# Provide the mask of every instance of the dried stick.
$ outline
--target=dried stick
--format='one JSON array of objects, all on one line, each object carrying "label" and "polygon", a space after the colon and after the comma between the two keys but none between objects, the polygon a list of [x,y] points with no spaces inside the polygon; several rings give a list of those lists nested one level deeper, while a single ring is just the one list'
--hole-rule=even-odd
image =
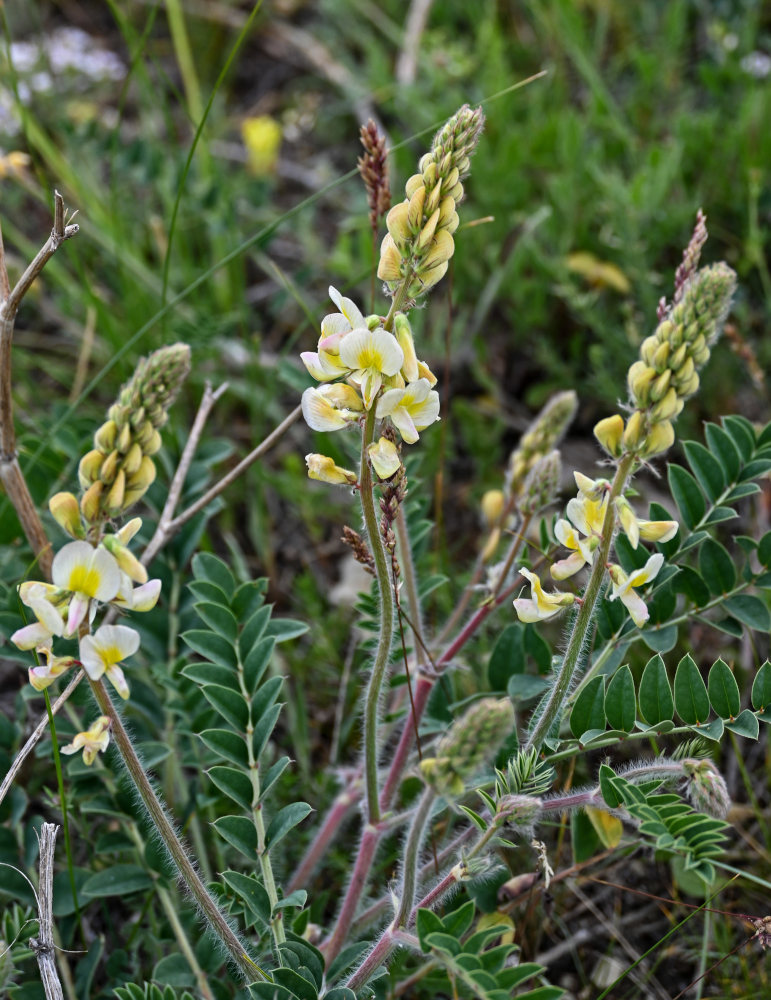
[{"label": "dried stick", "polygon": [[35,951],[47,1000],[65,1000],[56,967],[53,934],[52,906],[53,900],[53,863],[56,836],[59,828],[57,824],[45,823],[41,827],[39,838],[39,882],[38,901],[39,933],[37,938],[30,939],[30,945]]},{"label": "dried stick", "polygon": [[[24,762],[42,737],[48,725],[49,720],[47,712],[41,718],[38,724],[17,755],[0,785],[0,804],[2,802]],[[51,713],[56,714],[84,677],[84,672],[80,669],[65,689],[51,706]]]},{"label": "dried stick", "polygon": [[166,542],[172,533],[169,529],[183,488],[184,483],[207,418],[214,405],[229,386],[225,383],[213,391],[207,381],[204,392],[189,435],[169,490],[168,496],[153,536],[142,554],[141,562],[147,566]]},{"label": "dried stick", "polygon": [[[217,497],[251,465],[265,454],[283,435],[302,413],[299,404],[269,435],[218,482],[213,486],[201,497],[175,518],[167,522],[164,529],[168,537],[174,534],[188,521],[203,509]],[[143,562],[147,561],[143,555]]]},{"label": "dried stick", "polygon": [[10,288],[1,233],[0,236],[0,363],[0,480],[19,518],[22,528],[46,578],[50,578],[52,559],[50,545],[18,462],[13,412],[11,351],[16,314],[26,293],[49,259],[63,242],[76,234],[80,228],[75,224],[65,225],[63,198],[55,191],[54,225],[49,238],[19,279],[14,288]]}]

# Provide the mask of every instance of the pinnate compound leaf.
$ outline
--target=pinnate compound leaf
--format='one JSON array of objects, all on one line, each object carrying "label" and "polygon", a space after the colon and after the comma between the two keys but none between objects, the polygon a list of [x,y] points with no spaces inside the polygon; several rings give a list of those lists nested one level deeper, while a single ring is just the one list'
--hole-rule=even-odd
[{"label": "pinnate compound leaf", "polygon": [[728,666],[722,659],[718,659],[711,667],[708,678],[708,691],[710,703],[716,714],[725,719],[733,718],[739,714],[741,705],[741,697],[737,682],[732,672]]},{"label": "pinnate compound leaf", "polygon": [[270,900],[264,886],[255,878],[236,871],[229,870],[222,873],[222,879],[244,904],[251,913],[265,924],[269,924],[271,917],[271,909]]},{"label": "pinnate compound leaf", "polygon": [[626,665],[622,665],[613,676],[608,687],[605,698],[605,713],[610,726],[614,729],[629,733],[634,727],[636,715],[636,701],[634,683],[630,668]]},{"label": "pinnate compound leaf", "polygon": [[764,632],[771,630],[771,616],[767,607],[761,599],[752,595],[740,594],[727,599],[722,605],[729,614],[748,627],[757,631]]},{"label": "pinnate compound leaf", "polygon": [[242,732],[246,732],[249,716],[248,706],[240,692],[217,684],[204,684],[201,689],[204,695],[211,705],[229,722],[237,729]]},{"label": "pinnate compound leaf", "polygon": [[196,580],[205,580],[219,587],[225,594],[229,602],[236,588],[235,579],[225,563],[217,557],[209,553],[199,553],[192,559],[192,568]]},{"label": "pinnate compound leaf", "polygon": [[758,719],[754,713],[748,709],[744,709],[734,720],[725,722],[725,727],[738,735],[751,739],[757,740],[759,735],[759,724]]},{"label": "pinnate compound leaf", "polygon": [[699,565],[700,573],[713,595],[719,595],[724,594],[733,589],[736,581],[736,572],[734,562],[727,550],[718,541],[707,537],[699,549]]},{"label": "pinnate compound leaf", "polygon": [[257,854],[257,842],[255,829],[253,823],[245,817],[231,815],[218,818],[212,823],[221,836],[247,858],[256,860]]},{"label": "pinnate compound leaf", "polygon": [[251,810],[253,794],[252,784],[247,774],[243,771],[228,766],[220,765],[209,769],[208,774],[214,783],[221,791],[246,810]]},{"label": "pinnate compound leaf", "polygon": [[205,630],[190,630],[182,633],[182,638],[189,647],[204,658],[231,670],[237,670],[237,659],[233,645],[219,635]]},{"label": "pinnate compound leaf", "polygon": [[199,737],[207,747],[226,759],[244,768],[248,768],[248,752],[244,738],[238,734],[229,730],[219,729],[208,729],[200,733]]},{"label": "pinnate compound leaf", "polygon": [[704,498],[697,482],[692,475],[680,466],[670,463],[668,467],[668,479],[671,492],[683,520],[689,529],[693,529],[701,520],[704,516],[706,509]]},{"label": "pinnate compound leaf", "polygon": [[584,688],[578,696],[570,715],[570,727],[574,737],[579,738],[589,730],[604,730],[606,724],[605,707],[604,676],[599,676],[592,679]]},{"label": "pinnate compound leaf", "polygon": [[712,502],[716,502],[724,490],[726,481],[720,462],[700,443],[693,441],[686,441],[683,446],[688,462],[704,492]]},{"label": "pinnate compound leaf", "polygon": [[672,719],[674,705],[671,688],[663,660],[659,654],[649,660],[643,672],[638,693],[640,712],[642,717],[650,726],[654,726],[663,721],[668,721]]},{"label": "pinnate compound leaf", "polygon": [[705,428],[705,436],[710,449],[719,460],[726,473],[729,482],[734,482],[737,478],[742,464],[742,460],[738,450],[731,437],[724,429],[713,423],[706,423]]},{"label": "pinnate compound leaf", "polygon": [[212,631],[216,633],[231,645],[235,643],[238,631],[238,624],[232,611],[221,604],[206,601],[194,604],[196,612],[199,616]]},{"label": "pinnate compound leaf", "polygon": [[686,654],[679,663],[676,671],[674,684],[675,706],[678,714],[686,725],[702,724],[708,719],[710,711],[710,702],[706,686],[696,665],[690,655]]},{"label": "pinnate compound leaf", "polygon": [[243,629],[239,638],[239,647],[241,651],[242,658],[246,658],[256,642],[262,638],[271,616],[272,608],[268,605],[263,605],[248,619]]},{"label": "pinnate compound leaf", "polygon": [[288,833],[308,816],[313,810],[309,804],[302,802],[295,802],[283,808],[272,818],[266,831],[265,842],[266,849],[272,848]]}]

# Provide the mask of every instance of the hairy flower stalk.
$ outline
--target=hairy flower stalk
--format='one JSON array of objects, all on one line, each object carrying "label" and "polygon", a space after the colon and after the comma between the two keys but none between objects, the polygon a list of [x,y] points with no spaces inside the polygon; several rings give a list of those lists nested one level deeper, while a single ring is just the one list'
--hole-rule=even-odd
[{"label": "hairy flower stalk", "polygon": [[[454,249],[453,234],[458,224],[456,206],[464,194],[460,178],[466,174],[484,121],[481,111],[463,107],[435,137],[431,150],[420,160],[420,171],[406,184],[407,199],[388,213],[388,233],[382,244],[378,276],[387,283],[392,299],[387,317],[364,317],[354,303],[330,288],[330,294],[341,312],[324,318],[317,352],[302,354],[303,362],[316,381],[336,384],[329,389],[308,388],[303,397],[303,412],[313,429],[333,431],[358,423],[362,428],[361,457],[357,486],[380,599],[380,633],[364,700],[364,781],[368,817],[352,875],[333,933],[322,949],[330,962],[344,944],[380,840],[381,805],[378,778],[380,696],[387,672],[395,620],[395,606],[391,580],[391,552],[386,552],[376,513],[373,472],[382,483],[397,473],[401,463],[394,441],[382,433],[376,442],[377,421],[387,421],[392,439],[415,444],[421,431],[439,419],[439,395],[434,389],[436,378],[416,354],[410,323],[402,311],[443,277]],[[420,629],[420,609],[413,580],[405,525],[397,523],[403,561],[408,574],[407,591],[413,622]],[[353,406],[342,380],[360,394],[361,404]],[[321,469],[321,456],[314,456],[314,469]],[[344,469],[338,481],[346,479]]]}]

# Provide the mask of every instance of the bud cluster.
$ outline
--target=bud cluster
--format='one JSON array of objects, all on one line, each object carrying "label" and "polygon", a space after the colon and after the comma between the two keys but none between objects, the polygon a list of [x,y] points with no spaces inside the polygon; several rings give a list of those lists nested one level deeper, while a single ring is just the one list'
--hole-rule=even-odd
[{"label": "bud cluster", "polygon": [[662,318],[655,332],[642,343],[640,359],[630,367],[627,381],[632,412],[626,422],[618,413],[601,421],[595,426],[595,435],[603,447],[614,457],[632,453],[646,460],[667,451],[674,442],[673,422],[683,408],[685,401],[697,391],[699,386],[699,370],[709,358],[711,346],[721,333],[736,285],[736,273],[723,262],[694,271],[688,271],[702,242],[703,219],[697,225],[698,236],[688,245],[692,252],[679,272],[674,303]]},{"label": "bud cluster", "polygon": [[438,743],[436,757],[423,759],[420,766],[426,783],[440,795],[460,796],[465,791],[465,784],[486,761],[493,757],[509,733],[514,722],[514,711],[509,699],[485,698],[472,705],[451,727],[448,733]]},{"label": "bud cluster", "polygon": [[465,194],[461,180],[469,171],[470,159],[478,142],[484,123],[484,116],[480,108],[472,110],[465,104],[435,136],[431,150],[420,159],[418,173],[409,178],[405,187],[407,199],[391,208],[386,220],[388,232],[383,241],[377,274],[394,291],[406,278],[409,282],[406,292],[407,298],[413,299],[436,284],[445,274],[454,251],[453,235],[460,223],[456,209]]},{"label": "bud cluster", "polygon": [[84,518],[91,524],[119,515],[142,497],[154,480],[156,472],[152,457],[161,447],[160,429],[167,421],[167,411],[177,394],[190,369],[190,348],[185,344],[179,343],[158,350],[140,361],[134,374],[121,390],[117,400],[108,412],[108,418],[97,431],[94,438],[94,448],[81,459],[78,472],[83,493],[81,508]]},{"label": "bud cluster", "polygon": [[558,393],[551,397],[526,430],[509,459],[506,480],[507,492],[516,497],[522,494],[528,475],[539,462],[552,451],[562,438],[575,417],[578,403],[577,394],[572,390]]}]

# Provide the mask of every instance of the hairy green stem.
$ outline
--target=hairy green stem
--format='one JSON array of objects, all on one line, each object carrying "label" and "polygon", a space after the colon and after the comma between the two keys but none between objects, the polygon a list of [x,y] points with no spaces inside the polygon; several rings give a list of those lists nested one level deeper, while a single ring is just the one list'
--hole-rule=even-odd
[{"label": "hairy green stem", "polygon": [[614,500],[622,493],[636,457],[630,454],[620,459],[608,497],[600,544],[596,550],[591,574],[582,598],[582,604],[574,620],[568,644],[557,678],[533,730],[530,734],[524,749],[535,747],[540,749],[553,724],[563,707],[575,672],[578,666],[593,618],[594,611],[601,589],[614,532],[615,509]]},{"label": "hairy green stem", "polygon": [[379,592],[381,618],[378,645],[365,696],[364,733],[365,781],[369,824],[373,826],[380,821],[380,808],[378,798],[378,748],[377,731],[380,694],[387,670],[394,626],[394,601],[390,583],[388,561],[379,528],[375,507],[372,477],[367,449],[374,437],[376,411],[374,403],[367,414],[362,439],[361,462],[359,482],[362,512],[370,546],[374,559]]},{"label": "hairy green stem", "polygon": [[92,692],[101,712],[110,718],[112,737],[140,797],[180,876],[213,931],[247,982],[268,978],[249,956],[246,944],[239,939],[201,880],[148,778],[119,715],[102,681],[89,681]]},{"label": "hairy green stem", "polygon": [[254,728],[252,716],[251,697],[245,682],[243,665],[239,650],[238,661],[238,674],[240,690],[248,709],[248,715],[246,731],[246,738],[249,772],[252,789],[251,811],[257,839],[257,853],[264,884],[271,906],[271,918],[270,925],[277,956],[279,953],[279,946],[286,942],[282,911],[277,909],[278,897],[271,861],[266,845],[266,831],[262,809],[259,761],[255,756],[253,742]]},{"label": "hairy green stem", "polygon": [[395,928],[406,927],[413,908],[417,882],[417,875],[420,853],[425,837],[426,829],[436,797],[434,789],[426,788],[417,806],[404,848],[400,906],[393,924]]},{"label": "hairy green stem", "polygon": [[418,594],[417,582],[407,522],[403,506],[399,506],[396,519],[396,524],[400,564],[410,610],[412,629],[415,635],[415,653],[419,665],[423,666],[426,662],[426,655],[423,639],[422,611]]}]

